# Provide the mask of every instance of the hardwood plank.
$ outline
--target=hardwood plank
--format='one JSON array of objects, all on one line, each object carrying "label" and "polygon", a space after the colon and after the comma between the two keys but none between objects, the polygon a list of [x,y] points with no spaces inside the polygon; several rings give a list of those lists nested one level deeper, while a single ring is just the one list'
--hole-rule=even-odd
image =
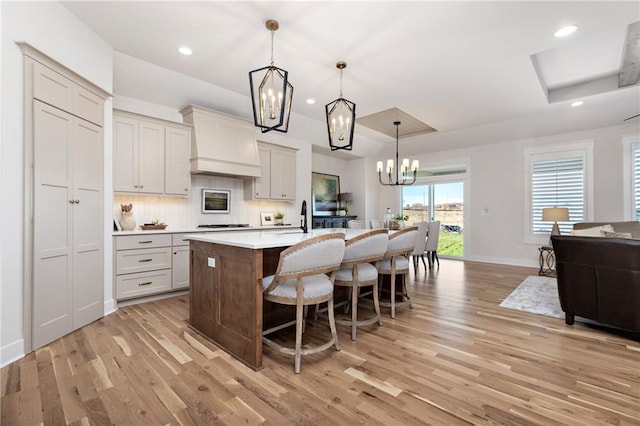
[{"label": "hardwood plank", "polygon": [[[500,302],[527,276],[537,273],[537,269],[446,260],[442,259],[440,268],[411,275],[408,283],[414,309],[399,309],[393,321],[383,309],[384,325],[360,328],[357,341],[351,341],[348,327],[338,328],[342,351],[329,350],[303,358],[301,375],[293,374],[293,357],[265,350],[262,370],[255,372],[188,327],[188,296],[126,307],[50,344],[0,370],[2,425],[62,424],[84,425],[131,424],[209,425],[214,424],[283,424],[458,425],[481,424],[553,425],[570,424],[600,425],[611,424],[640,425],[640,336],[582,323],[567,327],[563,320],[499,307]],[[327,340],[328,328],[324,320],[307,324],[303,343],[314,344]],[[280,342],[290,344],[294,334],[290,329],[272,335]],[[364,302],[361,308],[369,314],[371,308]]]}]

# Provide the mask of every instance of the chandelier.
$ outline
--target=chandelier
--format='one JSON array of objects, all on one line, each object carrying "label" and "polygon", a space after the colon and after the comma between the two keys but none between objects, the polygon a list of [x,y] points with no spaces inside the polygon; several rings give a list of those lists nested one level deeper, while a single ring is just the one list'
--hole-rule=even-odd
[{"label": "chandelier", "polygon": [[266,21],[265,26],[271,33],[271,61],[270,65],[249,72],[250,85],[254,122],[255,126],[260,128],[263,133],[273,130],[286,133],[288,129],[292,98],[293,88],[288,79],[288,71],[274,66],[274,33],[279,27],[278,22],[270,19]]},{"label": "chandelier", "polygon": [[[392,159],[388,159],[386,165],[386,173],[388,176],[388,183],[383,181],[382,177],[383,167],[383,161],[377,161],[377,170],[379,177],[379,183],[386,186],[399,185],[411,185],[415,183],[419,166],[419,160],[414,160],[409,170],[410,160],[405,158],[400,165],[398,151],[399,129],[400,121],[396,121],[393,123],[396,127],[396,158],[395,163],[398,168],[394,169],[394,163]],[[411,173],[412,177],[408,178]]]},{"label": "chandelier", "polygon": [[343,98],[342,82],[343,72],[347,65],[345,61],[338,61],[335,66],[340,70],[340,91],[339,98],[328,104],[325,107],[327,125],[329,140],[329,144],[332,151],[343,149],[344,150],[352,150],[355,119],[355,103]]}]

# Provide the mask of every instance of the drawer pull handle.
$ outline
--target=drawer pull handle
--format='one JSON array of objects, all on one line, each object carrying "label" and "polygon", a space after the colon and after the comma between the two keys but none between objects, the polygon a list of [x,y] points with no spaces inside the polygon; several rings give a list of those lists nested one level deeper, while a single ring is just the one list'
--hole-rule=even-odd
[{"label": "drawer pull handle", "polygon": [[149,262],[153,260],[154,259],[148,258],[150,259],[141,259],[137,261],[140,263],[145,262]]},{"label": "drawer pull handle", "polygon": [[154,282],[151,281],[147,282],[139,283],[138,286],[144,286],[149,285],[153,283]]},{"label": "drawer pull handle", "polygon": [[144,244],[151,243],[154,241],[150,240],[145,240],[147,241],[138,241],[139,244]]}]

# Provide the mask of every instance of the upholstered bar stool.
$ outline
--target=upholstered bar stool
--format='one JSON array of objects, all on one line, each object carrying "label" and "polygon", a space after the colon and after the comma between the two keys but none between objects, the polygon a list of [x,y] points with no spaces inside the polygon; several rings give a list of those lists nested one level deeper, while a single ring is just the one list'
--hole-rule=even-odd
[{"label": "upholstered bar stool", "polygon": [[[336,319],[336,323],[351,326],[351,339],[356,341],[357,327],[372,324],[377,321],[379,325],[382,325],[378,295],[378,272],[373,263],[382,259],[386,251],[388,240],[387,229],[376,229],[351,238],[346,242],[344,256],[341,267],[338,271],[334,282],[335,286],[350,287],[351,315],[351,320]],[[372,292],[375,316],[369,319],[358,321],[357,316],[358,298],[360,287],[373,286]]]},{"label": "upholstered bar stool", "polygon": [[364,221],[360,220],[349,220],[347,223],[347,227],[353,229],[364,229]]},{"label": "upholstered bar stool", "polygon": [[[275,274],[262,278],[264,299],[276,303],[296,306],[296,320],[263,331],[263,339],[263,343],[280,352],[294,356],[294,373],[300,373],[301,356],[320,352],[334,345],[336,350],[340,350],[333,311],[333,295],[335,275],[341,264],[345,249],[344,233],[329,233],[305,240],[288,248],[281,252],[278,266]],[[304,313],[308,305],[316,305],[327,301],[329,326],[331,331],[331,339],[324,344],[314,347],[302,349],[302,338],[304,322]],[[296,325],[296,339],[294,348],[287,348],[269,339],[264,336],[294,324]]]},{"label": "upholstered bar stool", "polygon": [[418,233],[418,227],[410,227],[394,233],[390,234],[387,249],[383,259],[377,263],[377,266],[379,275],[390,275],[390,303],[379,302],[381,306],[390,306],[391,310],[391,318],[395,318],[396,296],[396,278],[399,274],[403,276],[402,285],[403,302],[408,302],[410,308],[413,308],[407,291],[406,280],[410,266],[409,257],[414,249],[415,244]]}]

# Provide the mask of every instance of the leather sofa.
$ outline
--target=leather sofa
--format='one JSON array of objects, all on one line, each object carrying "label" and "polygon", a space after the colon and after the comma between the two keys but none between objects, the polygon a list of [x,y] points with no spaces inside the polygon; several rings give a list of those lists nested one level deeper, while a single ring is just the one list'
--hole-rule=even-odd
[{"label": "leather sofa", "polygon": [[[640,239],[631,239],[562,235],[551,237],[556,261],[556,270],[560,303],[565,315],[565,322],[571,326],[576,315],[608,325],[640,333]],[[612,223],[616,232],[630,232],[634,238],[640,238],[640,224],[636,222],[626,222]],[[605,223],[584,223],[574,225],[574,229],[583,229],[604,224]]]}]

